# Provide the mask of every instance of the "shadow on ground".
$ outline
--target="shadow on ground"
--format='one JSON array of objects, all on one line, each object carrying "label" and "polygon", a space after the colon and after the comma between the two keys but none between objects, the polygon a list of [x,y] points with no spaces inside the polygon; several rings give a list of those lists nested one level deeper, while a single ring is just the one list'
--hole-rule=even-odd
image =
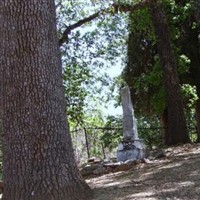
[{"label": "shadow on ground", "polygon": [[100,177],[94,178],[87,180],[88,184],[93,188],[95,196],[94,200],[162,200],[200,200],[200,145],[189,145],[187,146],[178,147],[170,149],[168,155],[166,158],[159,160],[155,160],[154,162],[146,164],[140,164],[128,171],[109,174]]}]

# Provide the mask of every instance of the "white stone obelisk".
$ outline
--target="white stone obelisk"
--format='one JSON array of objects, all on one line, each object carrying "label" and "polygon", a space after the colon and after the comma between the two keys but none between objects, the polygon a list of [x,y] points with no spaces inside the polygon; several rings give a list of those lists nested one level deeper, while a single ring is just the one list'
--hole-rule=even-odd
[{"label": "white stone obelisk", "polygon": [[123,112],[123,132],[124,140],[132,140],[130,141],[136,140],[138,139],[138,135],[136,119],[135,118],[132,104],[131,100],[130,91],[129,87],[125,86],[127,87],[122,88],[121,91],[122,104]]}]

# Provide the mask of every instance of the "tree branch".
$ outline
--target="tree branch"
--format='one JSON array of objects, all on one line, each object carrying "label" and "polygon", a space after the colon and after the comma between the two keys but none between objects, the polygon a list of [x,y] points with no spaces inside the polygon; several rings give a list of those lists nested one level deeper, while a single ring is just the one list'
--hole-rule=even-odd
[{"label": "tree branch", "polygon": [[60,40],[59,41],[59,46],[63,46],[61,45],[66,42],[67,44],[68,42],[68,36],[73,29],[74,31],[74,29],[79,27],[86,23],[91,21],[100,16],[105,10],[100,10],[102,11],[99,11],[93,14],[88,17],[81,20],[80,20],[74,24],[68,26],[65,31],[64,31]]},{"label": "tree branch", "polygon": [[100,16],[102,14],[107,13],[111,13],[111,9],[112,11],[114,8],[114,13],[123,12],[132,12],[143,8],[147,6],[148,6],[154,2],[156,1],[154,0],[144,0],[138,3],[133,5],[125,4],[112,4],[111,8],[106,9],[102,10],[99,11],[91,15],[90,16],[80,20],[74,24],[68,26],[63,33],[61,38],[59,40],[59,46],[61,46],[65,43],[68,43],[68,36],[72,30],[73,30],[83,25],[84,24],[89,22]]}]

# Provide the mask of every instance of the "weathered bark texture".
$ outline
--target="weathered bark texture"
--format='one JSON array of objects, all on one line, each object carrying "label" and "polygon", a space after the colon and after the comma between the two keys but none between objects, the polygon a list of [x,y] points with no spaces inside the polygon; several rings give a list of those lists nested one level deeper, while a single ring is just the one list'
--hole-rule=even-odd
[{"label": "weathered bark texture", "polygon": [[[196,88],[197,94],[199,99],[200,97],[200,83],[199,79],[200,75],[200,49],[199,34],[199,30],[195,29],[196,30],[191,29],[193,28],[187,27],[187,37],[185,38],[185,42],[183,48],[185,48],[185,52],[183,51],[190,59],[191,63],[189,71],[190,73],[190,82],[191,84],[196,86]],[[196,104],[196,113],[197,131],[197,135],[198,137],[197,142],[200,142],[200,100],[198,100]]]},{"label": "weathered bark texture", "polygon": [[170,38],[170,33],[163,7],[159,0],[152,4],[150,8],[153,23],[158,42],[158,48],[160,59],[161,65],[163,69],[164,75],[164,82],[166,90],[167,98],[168,114],[169,136],[167,144],[172,144],[185,143],[190,142],[189,136],[187,130],[186,122],[185,117],[183,106],[178,77],[176,69],[176,64]]},{"label": "weathered bark texture", "polygon": [[4,184],[4,189],[3,200],[87,200],[91,198],[91,191],[80,175],[75,162],[69,131],[66,123],[65,104],[64,92],[62,82],[62,73],[58,42],[56,35],[56,29],[55,8],[53,0],[0,0],[0,68],[3,68],[3,158],[4,170],[3,174]]},{"label": "weathered bark texture", "polygon": [[169,135],[170,137],[168,127],[168,116],[167,107],[163,112],[160,117],[160,125],[162,128],[162,137],[163,141],[162,139],[164,145],[167,145],[169,140]]},{"label": "weathered bark texture", "polygon": [[196,142],[199,143],[200,143],[200,100],[198,99],[196,103],[196,118],[197,126],[196,124],[197,130],[197,138]]},{"label": "weathered bark texture", "polygon": [[200,0],[193,0],[194,8],[195,12],[195,16],[197,23],[199,23],[200,25]]},{"label": "weathered bark texture", "polygon": [[[189,44],[191,44],[189,54],[190,52],[191,66],[190,71],[194,84],[196,85],[198,98],[199,98],[196,104],[196,112],[197,130],[197,142],[200,142],[200,99],[200,83],[199,79],[200,75],[200,48],[199,29],[194,31],[192,28],[189,33],[188,39],[190,38]],[[200,0],[193,0],[194,10],[194,14],[196,21],[200,27]],[[191,37],[192,35],[192,39]]]}]

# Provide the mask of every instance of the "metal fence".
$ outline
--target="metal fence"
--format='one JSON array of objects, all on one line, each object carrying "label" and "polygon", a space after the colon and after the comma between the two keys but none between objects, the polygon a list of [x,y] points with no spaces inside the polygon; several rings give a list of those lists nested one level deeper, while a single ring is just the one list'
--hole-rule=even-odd
[{"label": "metal fence", "polygon": [[[109,159],[115,157],[118,145],[123,136],[122,128],[120,127],[113,128],[113,127],[108,128],[98,127],[86,127],[88,128],[78,129],[71,131],[72,139],[73,142],[75,155],[78,163],[80,164],[84,163],[87,159],[96,156],[94,157],[99,157],[103,159]],[[145,141],[146,148],[161,147],[162,145],[162,137],[164,129],[165,128],[159,127],[151,127],[147,128],[138,128],[139,137]],[[189,131],[190,137],[193,142],[195,142],[196,138],[196,128],[194,127],[188,127]]]}]

